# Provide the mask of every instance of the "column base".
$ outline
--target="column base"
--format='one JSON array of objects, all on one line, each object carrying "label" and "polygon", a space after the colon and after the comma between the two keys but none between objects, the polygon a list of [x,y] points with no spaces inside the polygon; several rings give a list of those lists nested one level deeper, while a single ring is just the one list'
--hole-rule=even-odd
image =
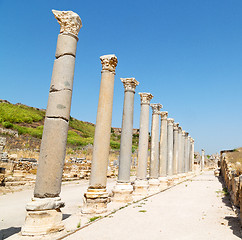
[{"label": "column base", "polygon": [[145,196],[143,197],[148,196],[148,191],[149,185],[147,180],[137,180],[139,179],[135,180],[134,187],[133,195],[143,196]]},{"label": "column base", "polygon": [[148,184],[149,182],[149,187],[148,191],[149,189],[149,194],[154,194],[159,192],[160,190],[160,183],[159,179],[149,179]]},{"label": "column base", "polygon": [[169,176],[167,178],[169,188],[170,187],[174,185],[174,180],[173,176]]},{"label": "column base", "polygon": [[44,198],[42,199],[38,198],[34,198],[33,197],[32,202],[28,203],[26,207],[27,213],[24,225],[21,230],[21,233],[24,237],[25,235],[30,236],[34,236],[43,235],[56,232],[63,230],[64,230],[64,226],[62,222],[62,213],[60,209],[60,208],[64,206],[64,202],[61,202],[60,197],[56,197],[58,198]]},{"label": "column base", "polygon": [[173,177],[173,181],[174,185],[177,185],[179,182],[179,176],[178,175],[174,175]]},{"label": "column base", "polygon": [[125,203],[132,202],[133,200],[132,194],[133,192],[133,185],[132,187],[131,183],[121,183],[117,182],[116,187],[115,185],[112,191],[113,193],[112,201],[117,202],[121,202]]},{"label": "column base", "polygon": [[84,205],[81,211],[84,214],[99,214],[103,213],[107,211],[107,205],[109,201],[108,196],[108,192],[105,190],[107,189],[88,189],[86,193],[84,195]]},{"label": "column base", "polygon": [[159,177],[158,179],[160,183],[159,188],[160,191],[162,191],[168,188],[168,182],[167,177]]}]

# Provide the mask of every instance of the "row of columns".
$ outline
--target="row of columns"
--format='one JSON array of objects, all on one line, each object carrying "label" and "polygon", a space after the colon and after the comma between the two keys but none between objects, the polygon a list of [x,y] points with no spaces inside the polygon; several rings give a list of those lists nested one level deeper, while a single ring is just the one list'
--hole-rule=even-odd
[{"label": "row of columns", "polygon": [[[56,57],[54,64],[42,140],[33,200],[26,205],[27,214],[25,224],[22,228],[22,235],[38,235],[63,229],[61,208],[65,205],[60,196],[62,175],[65,157],[66,145],[70,112],[75,60],[78,37],[78,33],[82,25],[80,17],[71,11],[58,11],[52,10],[61,27],[57,42]],[[139,83],[135,78],[121,78],[124,88],[124,100],[122,126],[119,170],[117,182],[113,190],[113,201],[129,202],[133,200],[133,196],[147,196],[149,192],[153,193],[163,189],[174,182],[175,176],[187,173],[193,169],[194,142],[172,118],[167,118],[168,113],[160,111],[162,104],[149,104],[154,95],[147,93],[139,93],[141,101],[138,158],[137,175],[133,185],[130,181],[130,170],[132,150],[133,116],[135,90]],[[117,57],[113,54],[100,57],[102,67],[100,88],[95,131],[91,172],[89,185],[84,195],[84,204],[82,208],[82,213],[101,213],[106,211],[109,198],[106,188],[111,129],[115,70],[117,65]],[[151,105],[152,112],[150,167],[148,171],[149,117],[149,109]]]}]

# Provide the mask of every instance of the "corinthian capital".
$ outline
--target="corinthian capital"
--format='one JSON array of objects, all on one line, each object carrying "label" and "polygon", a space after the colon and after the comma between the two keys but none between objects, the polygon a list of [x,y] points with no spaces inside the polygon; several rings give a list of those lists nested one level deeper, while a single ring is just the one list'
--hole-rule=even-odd
[{"label": "corinthian capital", "polygon": [[75,36],[76,37],[77,37],[80,29],[81,29],[82,25],[81,19],[80,19],[79,15],[71,11],[62,11],[52,10],[53,13],[55,17],[60,25],[60,33],[67,33]]},{"label": "corinthian capital", "polygon": [[189,138],[188,137],[189,133],[187,132],[185,132],[185,137]]},{"label": "corinthian capital", "polygon": [[174,123],[174,119],[172,118],[168,118],[167,121],[168,125],[172,125],[172,127]]},{"label": "corinthian capital", "polygon": [[156,114],[160,114],[160,109],[164,107],[160,104],[158,103],[156,104],[150,104],[151,107],[153,112],[151,113]]},{"label": "corinthian capital", "polygon": [[173,127],[174,131],[178,131],[179,127],[179,123],[173,123]]},{"label": "corinthian capital", "polygon": [[148,104],[149,106],[150,102],[150,101],[153,97],[154,96],[150,93],[139,93],[139,94],[141,98],[141,104]]},{"label": "corinthian capital", "polygon": [[166,120],[168,116],[168,112],[166,111],[162,111],[164,112],[160,111],[159,113],[161,117],[161,120]]},{"label": "corinthian capital", "polygon": [[117,59],[117,57],[113,54],[109,54],[111,55],[104,55],[100,57],[101,62],[102,66],[102,70],[107,70],[111,72],[114,72],[115,74],[115,70],[118,62]]},{"label": "corinthian capital", "polygon": [[125,91],[130,91],[135,92],[136,86],[140,85],[139,84],[139,82],[134,78],[120,78],[124,86]]}]

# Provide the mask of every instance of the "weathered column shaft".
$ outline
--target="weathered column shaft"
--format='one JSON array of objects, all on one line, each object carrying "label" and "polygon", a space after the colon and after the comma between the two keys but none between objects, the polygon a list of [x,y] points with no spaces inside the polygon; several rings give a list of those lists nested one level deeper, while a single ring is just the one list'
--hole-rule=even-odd
[{"label": "weathered column shaft", "polygon": [[137,175],[137,179],[140,180],[145,180],[147,175],[147,167],[148,151],[149,131],[149,109],[150,101],[153,97],[152,94],[148,93],[139,93],[141,98],[141,104],[140,121],[139,140],[138,160]]},{"label": "weathered column shaft", "polygon": [[167,120],[168,112],[161,112],[161,116],[160,137],[160,164],[159,173],[160,177],[166,177],[167,175]]},{"label": "weathered column shaft", "polygon": [[204,168],[205,154],[205,152],[202,148],[202,152],[201,165],[201,170],[205,169]]},{"label": "weathered column shaft", "polygon": [[77,36],[82,25],[80,17],[75,13],[71,11],[52,11],[61,27],[57,42],[56,54],[56,58],[53,69],[48,101],[40,150],[34,195],[31,202],[27,203],[26,209],[27,213],[24,225],[21,230],[22,235],[28,235],[35,236],[63,230],[64,226],[62,222],[62,214],[60,209],[64,204],[59,196],[61,189],[62,175],[65,158],[66,146],[70,112],[75,63],[76,49],[78,38]]},{"label": "weathered column shaft", "polygon": [[190,143],[191,144],[190,147],[191,145],[190,150],[190,171],[194,171],[194,140],[192,137]]},{"label": "weathered column shaft", "polygon": [[140,83],[133,78],[121,78],[122,83],[123,82],[125,90],[124,99],[123,113],[122,124],[121,141],[120,148],[119,169],[118,178],[118,182],[122,182],[126,183],[130,182],[130,169],[131,165],[132,149],[132,145],[133,123],[133,119],[134,101],[135,88]]},{"label": "weathered column shaft", "polygon": [[188,171],[188,134],[189,133],[185,132],[184,143],[184,157],[185,169],[185,173],[189,172]]},{"label": "weathered column shaft", "polygon": [[53,12],[61,27],[60,33],[58,37],[56,52],[56,59],[54,63],[50,89],[42,139],[40,151],[34,196],[39,198],[54,197],[58,197],[61,190],[61,181],[65,157],[66,145],[69,121],[74,73],[76,49],[78,39],[77,36],[81,26],[81,21],[78,15],[73,13],[54,11]]},{"label": "weathered column shaft", "polygon": [[111,129],[112,115],[113,99],[114,83],[115,70],[117,63],[117,59],[115,55],[105,55],[100,57],[102,65],[101,78],[98,107],[97,114],[95,131],[94,142],[93,154],[91,172],[89,187],[91,189],[106,189],[107,173],[110,144]]},{"label": "weathered column shaft", "polygon": [[182,129],[179,125],[178,130],[178,152],[179,150],[178,157],[178,172],[179,174],[182,173],[182,169],[183,155],[182,150],[183,146],[182,141]]},{"label": "weathered column shaft", "polygon": [[190,153],[191,149],[191,138],[192,137],[188,136],[188,144],[187,142],[188,153],[187,166],[187,170],[189,173],[191,165],[190,163],[191,151]]},{"label": "weathered column shaft", "polygon": [[160,110],[162,107],[162,105],[160,104],[152,104],[150,105],[152,108],[152,118],[151,137],[151,141],[150,160],[150,178],[153,179],[158,179],[159,175],[159,116]]},{"label": "weathered column shaft", "polygon": [[179,155],[179,146],[178,131],[179,123],[174,123],[173,136],[173,175],[176,175],[178,173],[178,169]]},{"label": "weathered column shaft", "polygon": [[181,147],[181,152],[182,166],[182,173],[185,173],[185,131],[182,131]]},{"label": "weathered column shaft", "polygon": [[173,127],[174,119],[170,118],[168,118],[167,121],[168,122],[167,127],[167,150],[167,174],[168,176],[172,176],[173,174]]}]

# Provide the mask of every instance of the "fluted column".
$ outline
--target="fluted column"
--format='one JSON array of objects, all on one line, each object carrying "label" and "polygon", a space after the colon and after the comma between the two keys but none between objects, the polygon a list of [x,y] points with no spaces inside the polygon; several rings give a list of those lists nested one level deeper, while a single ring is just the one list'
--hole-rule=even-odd
[{"label": "fluted column", "polygon": [[168,112],[164,111],[165,112],[160,112],[161,119],[160,130],[160,152],[159,159],[160,161],[159,172],[160,190],[163,190],[167,188],[167,148],[167,120]]},{"label": "fluted column", "polygon": [[108,192],[106,191],[107,173],[109,155],[110,143],[111,130],[112,114],[113,98],[114,82],[115,71],[117,64],[117,59],[115,55],[105,55],[100,57],[101,62],[102,66],[101,77],[101,83],[100,88],[96,122],[94,141],[93,154],[91,172],[90,180],[88,190],[84,195],[85,199],[85,204],[81,211],[84,213],[101,213],[106,211],[108,199]]},{"label": "fluted column", "polygon": [[159,118],[160,110],[162,107],[162,105],[160,104],[150,104],[150,105],[152,109],[152,118],[151,137],[151,141],[150,160],[150,170],[149,191],[150,193],[154,193],[159,191],[159,179],[158,181],[159,173]]},{"label": "fluted column", "polygon": [[54,15],[60,25],[60,33],[58,37],[54,64],[45,119],[40,151],[36,181],[32,202],[28,203],[26,207],[27,213],[25,224],[22,228],[22,235],[35,235],[46,234],[50,232],[60,231],[63,227],[62,221],[62,214],[60,210],[64,205],[59,196],[61,188],[62,175],[65,157],[67,136],[68,131],[72,92],[74,73],[76,50],[79,30],[82,26],[80,17],[75,13],[71,11],[57,11],[53,10]]},{"label": "fluted column", "polygon": [[185,178],[185,132],[186,131],[182,130],[181,146],[181,153],[182,165],[182,169],[181,167],[182,171],[182,178]]},{"label": "fluted column", "polygon": [[135,183],[134,188],[134,194],[142,195],[146,195],[148,192],[147,172],[148,147],[149,135],[149,109],[150,101],[153,97],[153,95],[149,93],[139,93],[139,94],[141,98],[141,103],[140,122],[139,139],[138,160],[137,174]]},{"label": "fluted column", "polygon": [[131,193],[133,192],[133,187],[130,182],[130,172],[132,152],[132,145],[133,123],[134,100],[135,90],[136,86],[140,83],[134,78],[120,78],[124,86],[124,98],[123,113],[122,124],[121,141],[120,148],[119,167],[118,178],[117,183],[113,190],[114,195],[113,197],[113,201],[127,202],[132,201],[132,197]]}]

